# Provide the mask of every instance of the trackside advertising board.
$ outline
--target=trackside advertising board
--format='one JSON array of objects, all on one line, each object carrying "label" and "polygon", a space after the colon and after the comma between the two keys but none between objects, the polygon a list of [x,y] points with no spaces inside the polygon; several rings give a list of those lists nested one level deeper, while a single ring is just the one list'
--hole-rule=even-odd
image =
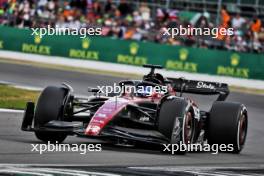
[{"label": "trackside advertising board", "polygon": [[231,51],[223,51],[198,48],[193,48],[181,46],[174,46],[164,45],[147,42],[140,42],[116,39],[105,37],[91,37],[82,39],[76,36],[45,36],[41,38],[35,34],[35,36],[31,35],[32,31],[28,29],[20,29],[9,27],[0,26],[0,50],[6,50],[17,51],[26,53],[30,53],[53,56],[69,57],[75,59],[91,60],[134,65],[153,64],[163,65],[167,70],[173,70],[198,73],[202,73],[214,75],[220,75],[251,79],[257,79],[264,80],[264,54],[238,53]]}]

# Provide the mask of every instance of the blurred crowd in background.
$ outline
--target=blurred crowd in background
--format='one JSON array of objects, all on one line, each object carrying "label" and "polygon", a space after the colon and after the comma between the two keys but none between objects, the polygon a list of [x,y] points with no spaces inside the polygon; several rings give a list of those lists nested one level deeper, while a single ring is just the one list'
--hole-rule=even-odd
[{"label": "blurred crowd in background", "polygon": [[[102,35],[128,40],[149,41],[165,44],[207,48],[213,48],[243,52],[264,53],[264,26],[258,16],[254,16],[251,18],[246,18],[238,14],[231,14],[226,10],[225,6],[222,7],[219,18],[219,23],[216,24],[209,13],[197,13],[191,18],[182,18],[183,12],[175,9],[150,8],[148,4],[143,2],[136,6],[125,1],[121,0],[117,3],[110,0],[101,1],[91,0],[4,0],[0,0],[0,24],[4,25],[13,26],[20,28],[33,27],[46,27],[47,25],[70,28],[93,27],[102,27]],[[168,28],[177,28],[179,25],[204,28],[234,28],[234,35],[230,36],[219,36],[215,39],[210,36],[178,36],[174,38],[162,34],[164,27]]]}]

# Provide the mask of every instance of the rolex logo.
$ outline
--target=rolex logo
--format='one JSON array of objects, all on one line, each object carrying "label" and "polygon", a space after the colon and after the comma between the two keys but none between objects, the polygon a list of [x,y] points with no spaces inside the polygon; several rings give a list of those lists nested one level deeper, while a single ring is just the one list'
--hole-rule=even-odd
[{"label": "rolex logo", "polygon": [[41,43],[41,39],[42,40],[40,36],[39,35],[35,35],[34,38],[34,42],[37,44]]},{"label": "rolex logo", "polygon": [[82,48],[87,49],[90,47],[90,43],[91,43],[90,39],[86,38],[82,40]]},{"label": "rolex logo", "polygon": [[179,57],[181,61],[185,61],[188,57],[189,52],[187,51],[189,50],[182,48],[184,49],[180,49],[179,52]]},{"label": "rolex logo", "polygon": [[132,55],[136,55],[138,53],[139,45],[136,43],[131,43],[130,46],[130,52]]},{"label": "rolex logo", "polygon": [[240,56],[237,54],[232,54],[231,57],[231,65],[233,66],[237,66],[238,65],[240,60]]}]

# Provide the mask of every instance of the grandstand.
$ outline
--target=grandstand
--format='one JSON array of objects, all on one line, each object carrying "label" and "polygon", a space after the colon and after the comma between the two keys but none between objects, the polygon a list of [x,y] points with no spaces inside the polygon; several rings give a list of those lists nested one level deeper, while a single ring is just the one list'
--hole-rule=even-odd
[{"label": "grandstand", "polygon": [[[122,39],[145,41],[150,41],[165,44],[179,45],[217,49],[232,50],[242,52],[264,53],[264,30],[263,25],[258,28],[258,35],[254,35],[251,26],[257,19],[264,24],[264,0],[63,0],[42,0],[38,1],[34,0],[0,0],[0,24],[5,25],[23,28],[28,27],[44,27],[48,25],[54,26],[58,24],[62,26],[103,26],[105,32],[103,36],[116,37]],[[180,25],[188,26],[190,24],[195,27],[201,25],[197,23],[204,19],[206,26],[213,28],[221,28],[221,8],[225,6],[230,19],[227,27],[233,27],[231,22],[239,12],[244,21],[244,25],[236,29],[235,35],[230,38],[221,40],[206,36],[180,36],[173,40],[160,36],[162,28],[172,24],[173,27],[177,27]],[[147,13],[148,18],[143,17],[141,9],[143,4],[143,11]],[[121,4],[126,4],[122,7],[124,12],[120,12]],[[106,10],[107,5],[111,5],[110,10]],[[202,20],[191,21],[195,17]],[[172,22],[176,17],[176,21]]]},{"label": "grandstand", "polygon": [[[217,0],[142,0],[34,0],[0,0],[0,46],[0,50],[15,51],[26,53],[56,56],[77,59],[92,60],[113,63],[137,65],[150,64],[156,64],[163,65],[167,70],[172,70],[230,76],[244,78],[263,79],[264,34],[263,9],[263,0]],[[179,30],[199,29],[199,34],[185,32],[176,34],[174,32],[168,33],[166,32]],[[101,29],[100,37],[88,34],[89,29]],[[57,33],[39,34],[36,30],[46,31],[50,28]],[[220,34],[221,29],[227,30],[232,29],[234,34]],[[68,31],[71,33],[59,35],[56,31]]]},{"label": "grandstand", "polygon": [[[151,7],[156,8],[177,9],[182,10],[186,10],[200,12],[208,12],[213,14],[217,14],[218,13],[219,9],[222,5],[226,5],[231,13],[235,13],[240,12],[242,16],[253,17],[251,16],[258,15],[263,18],[264,16],[264,1],[262,0],[127,0],[128,3],[134,4],[139,6],[140,3],[145,2]],[[119,0],[114,0],[112,1],[119,4]],[[100,0],[101,2],[105,2],[105,0]]]}]

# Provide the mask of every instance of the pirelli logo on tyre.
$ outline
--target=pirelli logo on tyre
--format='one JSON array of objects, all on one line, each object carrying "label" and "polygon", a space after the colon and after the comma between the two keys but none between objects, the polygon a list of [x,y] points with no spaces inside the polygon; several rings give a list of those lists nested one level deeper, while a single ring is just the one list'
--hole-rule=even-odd
[{"label": "pirelli logo on tyre", "polygon": [[229,64],[228,66],[220,65],[217,68],[217,75],[232,76],[234,77],[249,78],[250,70],[249,68],[241,67],[240,66],[241,59],[239,54],[234,53],[234,54],[231,55],[229,60]]},{"label": "pirelli logo on tyre", "polygon": [[198,63],[196,63],[188,61],[189,57],[189,50],[185,48],[181,48],[178,53],[178,56],[174,58],[168,59],[166,62],[166,68],[172,70],[182,71],[191,72],[198,72]]}]

